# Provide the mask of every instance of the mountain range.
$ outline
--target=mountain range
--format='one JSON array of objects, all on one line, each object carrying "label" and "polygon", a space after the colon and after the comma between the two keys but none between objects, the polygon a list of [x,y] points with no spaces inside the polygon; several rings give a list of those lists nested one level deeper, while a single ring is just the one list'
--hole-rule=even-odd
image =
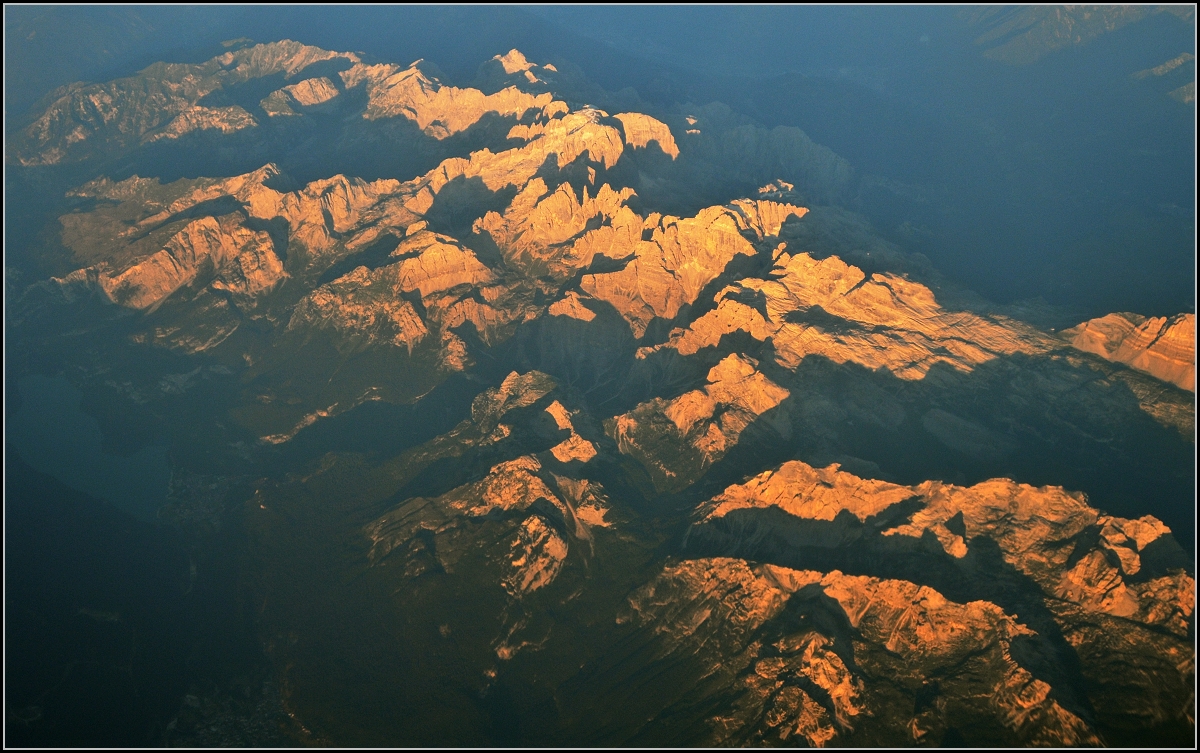
[{"label": "mountain range", "polygon": [[[345,745],[1014,745],[1175,744],[1194,735],[1195,316],[1112,313],[1057,332],[1015,306],[993,304],[887,240],[846,206],[856,175],[850,163],[793,126],[766,127],[720,104],[652,106],[631,89],[608,93],[569,65],[536,64],[516,49],[484,63],[471,86],[454,86],[428,61],[404,66],[294,42],[228,41],[225,52],[202,63],[157,63],[125,79],[65,86],[44,99],[7,141],[10,185],[53,200],[28,217],[9,258],[9,368],[65,374],[86,396],[111,443],[166,443],[173,482],[160,518],[207,536],[223,526],[243,531],[244,580],[255,628],[298,742]],[[987,54],[1028,55],[1019,36]],[[213,744],[198,722],[182,743]]]}]

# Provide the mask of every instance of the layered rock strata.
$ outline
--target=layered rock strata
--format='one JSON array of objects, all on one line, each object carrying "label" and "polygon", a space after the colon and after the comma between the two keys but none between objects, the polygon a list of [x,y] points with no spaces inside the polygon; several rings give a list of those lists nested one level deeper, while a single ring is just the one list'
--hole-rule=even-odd
[{"label": "layered rock strata", "polygon": [[1076,348],[1131,367],[1190,391],[1195,391],[1195,348],[1196,322],[1194,314],[1182,314],[1172,317],[1145,317],[1129,313],[1114,313],[1086,322],[1062,332],[1061,336]]}]

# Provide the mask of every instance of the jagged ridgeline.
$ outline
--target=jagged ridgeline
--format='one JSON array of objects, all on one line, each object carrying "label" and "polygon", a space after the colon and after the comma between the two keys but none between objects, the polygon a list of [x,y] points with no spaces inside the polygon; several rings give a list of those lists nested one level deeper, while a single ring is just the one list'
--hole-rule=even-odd
[{"label": "jagged ridgeline", "polygon": [[793,128],[764,129],[716,104],[652,110],[631,91],[608,94],[564,66],[535,65],[515,50],[485,63],[472,87],[452,87],[426,62],[402,67],[287,41],[234,49],[201,65],[157,64],[130,78],[57,91],[10,141],[9,168],[29,184],[61,186],[53,217],[9,263],[47,272],[23,287],[9,313],[17,362],[59,369],[170,440],[175,471],[253,483],[252,497],[229,500],[250,529],[248,579],[261,607],[257,623],[291,710],[315,739],[340,744],[691,744],[695,745],[1110,744],[1190,741],[1193,716],[1194,320],[1113,315],[1056,335],[1007,316],[880,239],[841,204],[855,179],[849,165]]}]

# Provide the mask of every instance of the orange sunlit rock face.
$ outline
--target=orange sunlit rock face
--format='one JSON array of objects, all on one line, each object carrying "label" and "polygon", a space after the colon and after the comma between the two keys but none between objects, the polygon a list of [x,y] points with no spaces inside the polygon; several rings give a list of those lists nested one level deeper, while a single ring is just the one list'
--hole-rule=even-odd
[{"label": "orange sunlit rock face", "polygon": [[1195,391],[1195,345],[1196,323],[1195,314],[1182,314],[1172,317],[1145,317],[1127,313],[1114,313],[1084,323],[1062,332],[1062,336],[1078,349],[1127,365],[1190,391]]},{"label": "orange sunlit rock face", "polygon": [[637,459],[650,473],[658,490],[679,489],[687,485],[730,451],[747,428],[760,421],[770,430],[786,437],[791,430],[787,417],[769,415],[790,395],[787,390],[772,382],[757,370],[755,361],[732,354],[708,371],[708,385],[669,401],[659,398],[640,405],[632,411],[606,421],[606,431],[616,442],[620,452]]},{"label": "orange sunlit rock face", "polygon": [[775,361],[784,368],[795,369],[807,356],[817,355],[839,363],[852,362],[870,369],[884,369],[902,379],[921,379],[938,363],[964,371],[997,357],[1017,353],[1034,354],[1047,352],[1055,344],[1050,337],[1010,319],[943,310],[927,287],[887,273],[867,276],[861,270],[833,256],[819,261],[806,253],[779,255],[768,279],[745,278],[717,294],[718,306],[685,328],[673,331],[669,341],[658,348],[671,348],[686,356],[717,343],[724,334],[742,331],[759,340],[771,339],[775,347]]},{"label": "orange sunlit rock face", "polygon": [[[665,568],[655,580],[629,597],[629,611],[621,618],[635,625],[662,624],[666,656],[701,651],[737,655],[737,661],[721,673],[738,673],[729,686],[738,694],[732,714],[711,720],[709,744],[787,742],[791,737],[817,748],[844,738],[863,725],[903,728],[909,740],[936,736],[946,722],[935,714],[898,715],[886,710],[868,678],[881,670],[906,683],[929,671],[947,685],[974,685],[985,676],[992,678],[974,687],[988,699],[986,714],[1007,731],[1042,744],[1096,744],[1098,739],[1078,716],[1059,705],[1049,684],[1034,677],[1011,657],[1011,644],[1035,633],[996,605],[985,601],[956,604],[935,590],[903,581],[796,570],[769,565],[752,566],[738,559],[698,559]],[[769,646],[746,639],[779,615],[792,600],[823,598],[839,619],[855,630],[853,666],[849,666],[835,641],[816,631],[785,633]]]},{"label": "orange sunlit rock face", "polygon": [[654,118],[640,113],[621,113],[614,116],[621,121],[623,127],[625,140],[628,145],[638,148],[646,148],[652,143],[656,144],[661,151],[674,159],[679,156],[679,151],[672,134],[667,126]]},{"label": "orange sunlit rock face", "polygon": [[[968,555],[971,541],[981,537],[997,544],[1005,561],[1038,583],[1048,596],[1069,601],[1091,609],[1185,634],[1192,614],[1194,580],[1183,571],[1146,581],[1139,574],[1142,568],[1140,554],[1170,531],[1151,515],[1134,521],[1108,516],[1088,506],[1083,496],[1054,487],[1035,488],[1006,479],[994,479],[966,488],[932,481],[912,487],[862,479],[838,469],[837,465],[818,470],[799,461],[790,461],[741,485],[735,485],[699,508],[700,524],[726,517],[735,511],[775,508],[801,520],[834,521],[843,510],[863,522],[902,504],[915,507],[906,522],[883,529],[883,536],[916,540],[930,534],[946,554],[960,560]],[[1061,543],[1082,536],[1085,530],[1098,530],[1099,542],[1093,549],[1065,546]]]}]

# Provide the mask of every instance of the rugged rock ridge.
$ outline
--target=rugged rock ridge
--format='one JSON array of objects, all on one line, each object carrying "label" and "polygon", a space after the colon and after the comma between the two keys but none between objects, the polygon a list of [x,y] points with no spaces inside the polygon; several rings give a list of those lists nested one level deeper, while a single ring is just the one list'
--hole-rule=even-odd
[{"label": "rugged rock ridge", "polygon": [[[644,220],[642,238],[628,221],[601,235],[598,230],[594,241],[603,249],[592,252],[627,262],[619,271],[585,275],[581,281],[581,289],[598,299],[608,302],[629,322],[635,336],[640,338],[654,318],[674,319],[683,306],[694,303],[703,289],[725,271],[738,256],[753,257],[760,251],[747,235],[760,243],[777,234],[782,223],[789,216],[802,217],[807,209],[772,202],[739,200],[728,207],[709,207],[692,218],[660,217],[652,215]],[[633,240],[632,244],[622,248],[617,244]],[[581,243],[593,240],[585,236]]]},{"label": "rugged rock ridge", "polygon": [[[660,491],[678,491],[689,485],[729,451],[748,427],[780,404],[790,394],[787,390],[775,384],[758,372],[754,361],[738,355],[730,355],[709,371],[707,385],[670,401],[656,398],[606,422],[605,430],[616,442],[620,452],[638,460],[650,474],[654,487]],[[789,437],[791,429],[787,416],[765,417],[762,424],[781,437]]]},{"label": "rugged rock ridge", "polygon": [[[75,273],[75,277],[94,273],[110,300],[136,309],[153,308],[185,284],[195,281],[205,261],[219,274],[239,254],[232,252],[251,243],[251,252],[267,261],[239,263],[244,269],[260,269],[258,282],[245,288],[247,296],[267,292],[283,275],[282,249],[274,249],[275,240],[267,230],[273,220],[284,222],[286,243],[320,269],[363,244],[373,242],[389,224],[401,228],[418,217],[401,203],[406,197],[399,182],[387,180],[370,183],[341,176],[315,182],[296,192],[284,193],[269,187],[279,170],[269,164],[256,172],[227,179],[182,180],[166,185],[136,177],[114,184],[102,178],[73,192],[77,197],[116,200],[116,206],[102,206],[90,213],[65,215],[62,219],[64,244],[82,259],[102,257],[98,264]],[[341,237],[362,224],[367,231],[342,242]],[[187,217],[208,211],[212,215],[189,221]],[[107,233],[92,235],[97,226]],[[295,258],[287,265],[295,270]],[[161,250],[151,251],[160,242]]]},{"label": "rugged rock ridge", "polygon": [[[945,554],[960,560],[968,555],[970,541],[984,538],[998,545],[1004,561],[1039,584],[1047,596],[1149,625],[1157,625],[1185,637],[1192,617],[1194,580],[1177,565],[1185,561],[1168,528],[1150,515],[1133,521],[1105,515],[1088,506],[1084,497],[1055,487],[1034,488],[1005,479],[995,479],[967,488],[932,481],[913,487],[862,479],[832,466],[819,470],[799,461],[789,461],[775,470],[762,473],[744,484],[732,486],[699,509],[698,526],[725,518],[735,511],[776,509],[797,519],[837,523],[839,516],[846,512],[863,525],[870,519],[885,521],[904,507],[907,523],[880,523],[883,537],[905,537],[918,541],[930,534]],[[1170,550],[1177,569],[1146,580],[1140,555],[1157,542],[1154,548]],[[1085,531],[1099,537],[1092,545]]]},{"label": "rugged rock ridge", "polygon": [[[491,211],[475,222],[475,232],[487,232],[504,254],[507,262],[531,275],[548,274],[558,279],[566,279],[578,270],[590,266],[597,252],[596,232],[609,227],[607,234],[618,232],[617,228],[631,228],[640,233],[642,220],[623,205],[635,192],[627,187],[617,192],[605,183],[590,197],[586,184],[579,197],[570,183],[563,183],[551,192],[543,179],[535,177],[523,187],[502,215]],[[597,223],[601,226],[589,232],[589,226]]]},{"label": "rugged rock ridge", "polygon": [[340,74],[346,88],[364,86],[368,99],[363,118],[371,120],[399,116],[413,121],[427,135],[440,139],[462,132],[476,123],[487,113],[520,118],[533,109],[547,118],[568,111],[564,102],[554,102],[551,93],[532,95],[511,87],[489,95],[475,89],[463,89],[442,85],[437,79],[436,69],[419,60],[406,68],[390,64],[368,65],[360,63]]},{"label": "rugged rock ridge", "polygon": [[[594,111],[558,118],[528,145],[499,154],[475,153],[470,160],[454,158],[425,176],[404,183],[394,180],[365,181],[340,176],[316,181],[295,192],[284,192],[271,187],[280,173],[274,165],[235,178],[182,180],[162,187],[156,180],[134,177],[116,184],[102,178],[72,192],[75,197],[116,200],[117,206],[103,206],[89,213],[63,216],[63,242],[81,258],[104,257],[96,272],[111,278],[126,272],[139,254],[153,254],[156,239],[169,239],[167,231],[177,228],[185,214],[231,208],[252,220],[286,221],[288,242],[297,245],[317,273],[341,256],[352,253],[387,236],[402,233],[430,208],[439,191],[453,180],[483,177],[493,191],[512,184],[524,186],[552,154],[564,166],[584,154],[604,164],[613,164],[623,149],[618,131],[598,123],[600,115]],[[138,280],[149,268],[132,271],[122,282],[147,289],[135,307],[142,308],[157,303],[179,286],[162,284],[156,279]],[[190,268],[180,274],[193,280]],[[99,224],[106,233],[91,233]],[[227,254],[214,259],[220,264]]]},{"label": "rugged rock ridge", "polygon": [[[654,316],[672,317],[738,254],[753,255],[757,250],[742,234],[759,241],[776,234],[788,216],[803,216],[805,209],[763,201],[707,209],[695,218],[642,218],[623,206],[634,192],[603,185],[591,197],[585,184],[579,195],[568,181],[551,191],[539,173],[549,162],[563,169],[579,160],[604,168],[614,165],[627,146],[601,110],[556,114],[527,134],[529,143],[497,154],[486,150],[448,160],[425,176],[403,183],[393,180],[364,181],[341,176],[315,181],[296,191],[278,190],[279,172],[273,164],[236,178],[183,180],[167,185],[136,177],[115,184],[102,178],[72,192],[75,197],[114,200],[90,212],[63,216],[63,242],[82,259],[100,257],[101,261],[60,280],[65,290],[94,285],[111,301],[133,308],[152,310],[184,285],[205,285],[201,272],[210,267],[220,279],[212,284],[215,290],[234,289],[246,300],[269,292],[287,275],[311,279],[339,260],[404,235],[393,256],[417,255],[422,258],[348,273],[305,296],[288,317],[290,330],[308,323],[340,332],[355,350],[381,341],[411,349],[431,330],[441,332],[441,363],[462,369],[465,345],[450,330],[469,321],[485,344],[496,343],[498,330],[538,313],[527,304],[535,277],[542,273],[561,281],[591,266],[598,257],[631,261],[623,270],[585,275],[582,289],[617,306],[639,335]],[[484,266],[473,253],[445,235],[436,243],[416,230],[445,187],[479,179],[488,190],[521,189],[502,215],[492,211],[475,223],[475,232],[490,234],[509,264],[525,274],[513,278]],[[249,222],[257,228],[286,228],[287,264],[266,230],[231,232]],[[420,288],[423,312],[394,297],[417,288],[410,284],[414,274],[427,280]],[[662,124],[640,115],[642,127],[668,133]],[[184,224],[188,215],[234,211]]]},{"label": "rugged rock ridge", "polygon": [[419,60],[407,67],[390,64],[368,65],[355,54],[333,52],[285,40],[226,53],[201,64],[155,64],[132,77],[103,84],[75,85],[18,135],[14,155],[19,165],[32,166],[75,162],[97,156],[121,153],[141,144],[214,129],[226,134],[260,126],[252,113],[237,105],[213,107],[205,104],[220,93],[251,81],[277,75],[293,80],[320,62],[336,70],[336,84],[328,73],[303,79],[275,91],[259,103],[260,111],[269,117],[293,115],[329,104],[344,91],[361,87],[367,97],[362,117],[368,120],[400,117],[412,121],[425,135],[440,140],[469,129],[486,116],[521,119],[529,115],[544,121],[569,110],[549,92],[531,94],[511,86],[487,95],[477,89],[446,86],[439,81],[436,68]]},{"label": "rugged rock ridge", "polygon": [[1061,336],[1078,349],[1098,355],[1108,360],[1122,363],[1190,391],[1195,392],[1195,339],[1196,323],[1194,314],[1182,314],[1172,317],[1145,317],[1130,313],[1113,313],[1084,323],[1062,332]]},{"label": "rugged rock ridge", "polygon": [[258,122],[250,113],[240,106],[219,107],[213,108],[198,105],[187,108],[158,131],[143,137],[145,142],[149,143],[165,139],[177,139],[187,134],[198,131],[216,131],[222,134],[229,134],[242,130],[256,127]]},{"label": "rugged rock ridge", "polygon": [[[475,89],[443,85],[435,67],[421,60],[407,66],[363,63],[355,54],[327,51],[283,41],[229,52],[198,65],[155,65],[133,77],[96,85],[73,85],[16,138],[10,160],[31,167],[127,154],[143,143],[172,141],[189,134],[243,135],[236,143],[274,156],[273,145],[288,131],[283,122],[305,118],[286,118],[337,109],[344,116],[332,140],[336,150],[361,160],[380,148],[446,155],[406,130],[385,125],[391,118],[413,123],[416,135],[436,143],[469,131],[488,132],[490,144],[505,133],[491,134],[495,125],[518,121],[508,136],[526,140],[549,120],[569,109],[563,100],[599,102],[604,108],[620,113],[614,121],[629,147],[641,153],[652,144],[673,159],[691,154],[688,164],[669,171],[654,193],[661,199],[697,183],[715,184],[729,179],[767,181],[782,175],[799,184],[805,199],[826,202],[846,192],[853,177],[848,165],[795,128],[762,129],[720,105],[693,108],[695,115],[671,119],[670,126],[639,112],[620,111],[647,107],[631,89],[612,95],[585,81],[577,70],[565,74],[551,65],[535,65],[515,50],[482,66]],[[253,105],[241,95],[272,75],[292,81]],[[686,129],[691,135],[687,143],[675,141]],[[304,155],[291,155],[308,165],[308,146]],[[362,119],[351,117],[361,105]]]},{"label": "rugged rock ridge", "polygon": [[[502,328],[538,310],[527,306],[519,294],[498,284],[496,275],[478,260],[474,253],[454,239],[416,226],[388,257],[402,260],[371,270],[362,266],[306,295],[294,308],[287,329],[331,328],[342,341],[359,350],[380,342],[406,348],[409,352],[428,335],[431,327],[440,332],[443,365],[453,370],[462,370],[465,346],[452,331],[468,322],[484,343],[495,343]],[[414,308],[413,301],[421,307],[420,315]]]},{"label": "rugged rock ridge", "polygon": [[511,86],[532,93],[542,93],[557,89],[554,85],[560,79],[558,68],[552,64],[540,65],[530,61],[518,49],[512,49],[503,55],[497,55],[481,65],[477,77],[477,84],[482,90],[494,92]]},{"label": "rugged rock ridge", "polygon": [[[518,602],[554,583],[574,550],[583,545],[589,553],[595,550],[592,528],[610,528],[608,500],[602,484],[573,476],[598,453],[596,445],[581,435],[575,421],[578,411],[570,411],[555,395],[558,385],[544,373],[512,373],[498,387],[487,390],[473,401],[470,418],[452,432],[402,456],[399,470],[409,479],[439,457],[457,456],[531,440],[549,448],[534,454],[526,454],[492,465],[481,479],[457,486],[436,497],[410,497],[362,529],[371,545],[367,557],[376,567],[402,560],[405,578],[416,579],[429,572],[454,573],[466,547],[488,550],[483,570],[471,574],[488,588],[499,589]],[[510,660],[522,649],[521,620],[500,616],[501,634],[494,643],[495,658]],[[566,434],[556,445],[552,441]]]},{"label": "rugged rock ridge", "polygon": [[275,287],[286,275],[268,232],[250,230],[235,213],[218,218],[208,217],[190,222],[172,236],[163,249],[116,274],[112,273],[103,266],[78,270],[60,281],[64,288],[93,283],[112,301],[134,309],[152,309],[181,287],[193,283],[204,270],[215,271],[218,277],[211,282],[212,288],[232,293],[243,299],[250,299]]},{"label": "rugged rock ridge", "polygon": [[262,100],[259,105],[267,115],[272,117],[298,115],[297,109],[303,112],[307,108],[318,108],[331,102],[342,94],[328,77],[321,76],[304,80],[281,88]]},{"label": "rugged rock ridge", "polygon": [[622,123],[625,141],[629,145],[636,148],[646,148],[652,143],[656,144],[661,151],[674,159],[679,157],[679,149],[669,128],[664,124],[647,115],[640,113],[622,113],[615,116]]},{"label": "rugged rock ridge", "polygon": [[808,253],[780,253],[766,279],[744,278],[716,294],[717,307],[687,326],[673,331],[667,343],[638,353],[642,356],[667,347],[685,356],[718,344],[722,336],[741,331],[756,339],[773,341],[775,363],[793,371],[807,355],[819,355],[838,363],[853,362],[871,369],[886,369],[901,379],[922,379],[935,364],[944,363],[964,371],[1000,355],[1044,353],[1053,346],[1053,340],[1032,328],[1006,318],[982,316],[967,312],[950,312],[941,308],[928,288],[893,274],[877,273],[870,276],[834,256],[818,261]]},{"label": "rugged rock ridge", "polygon": [[[1086,727],[1094,730],[1098,716],[1113,715],[1106,723],[1134,729],[1142,718],[1190,720],[1190,691],[1194,670],[1189,646],[1194,616],[1194,581],[1187,558],[1162,522],[1148,515],[1134,521],[1107,515],[1088,506],[1083,495],[1052,487],[1035,488],[999,478],[965,488],[934,481],[911,487],[860,478],[832,466],[820,469],[792,461],[727,490],[698,508],[690,538],[749,556],[796,564],[806,561],[845,562],[847,567],[903,573],[917,583],[953,588],[957,595],[977,595],[1020,611],[1030,629],[1065,642],[1043,655],[1059,670],[1040,669],[1040,678],[1056,673],[1071,684],[1076,698],[1086,696],[1097,717],[1085,716]],[[1114,661],[1135,664],[1139,667],[1116,678],[1108,673]],[[1060,668],[1079,656],[1082,684]],[[1140,700],[1133,705],[1120,694],[1133,692]]]},{"label": "rugged rock ridge", "polygon": [[[364,555],[405,612],[418,602],[438,615],[457,615],[463,597],[487,606],[475,620],[489,626],[488,651],[469,660],[485,681],[527,682],[536,696],[539,678],[562,670],[558,657],[586,642],[588,657],[578,677],[546,681],[548,690],[584,707],[562,733],[625,741],[773,745],[996,744],[1104,744],[1110,735],[1156,724],[1187,723],[1193,582],[1166,527],[1150,516],[1131,521],[1099,513],[1081,495],[997,479],[966,488],[933,481],[910,487],[792,461],[731,488],[697,508],[685,553],[710,546],[753,558],[703,557],[659,565],[628,586],[610,583],[617,542],[643,540],[639,525],[612,526],[606,490],[569,463],[604,464],[628,448],[581,436],[587,411],[567,408],[552,378],[532,372],[512,374],[474,400],[469,421],[367,474],[383,474],[402,489],[444,457],[463,467],[475,452],[500,458],[436,494],[408,496],[360,530],[368,542]],[[715,369],[708,387],[659,408],[685,421],[704,399],[739,403],[749,389],[721,398],[724,387],[752,383],[770,398],[772,386],[743,358],[730,356]],[[846,565],[819,569],[780,562],[782,552]],[[588,616],[576,622],[565,605],[586,602]],[[906,577],[882,577],[871,569],[896,570]],[[761,410],[735,403],[726,412]],[[587,445],[586,458],[565,450]],[[619,698],[620,718],[606,718]],[[461,628],[439,626],[443,639]]]},{"label": "rugged rock ridge", "polygon": [[667,566],[657,578],[629,597],[629,607],[619,619],[659,634],[664,658],[697,654],[713,666],[703,683],[735,696],[731,711],[707,719],[701,744],[783,745],[794,739],[818,748],[833,743],[856,745],[945,742],[951,728],[970,740],[1004,740],[1014,744],[1095,744],[1100,741],[1083,720],[1059,704],[1050,685],[1013,660],[1016,642],[1037,640],[1035,633],[994,604],[984,601],[955,604],[933,589],[902,581],[789,569],[770,565],[752,566],[740,559],[697,559]]},{"label": "rugged rock ridge", "polygon": [[337,53],[287,40],[228,52],[199,65],[156,63],[136,76],[101,84],[73,85],[15,138],[11,154],[19,165],[34,166],[74,162],[108,152],[129,149],[142,142],[162,138],[176,138],[191,131],[215,128],[228,132],[258,125],[254,118],[241,107],[210,108],[199,104],[205,97],[225,87],[276,74],[292,77],[316,63],[336,59],[357,63],[359,58],[350,53]]}]

